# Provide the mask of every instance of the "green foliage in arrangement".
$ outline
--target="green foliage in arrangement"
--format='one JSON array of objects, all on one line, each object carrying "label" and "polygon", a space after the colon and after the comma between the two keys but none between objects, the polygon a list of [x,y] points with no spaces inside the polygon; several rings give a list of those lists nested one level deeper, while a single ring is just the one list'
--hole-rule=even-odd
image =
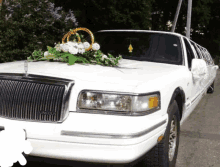
[{"label": "green foliage in arrangement", "polygon": [[[91,64],[95,64],[107,66],[117,66],[118,62],[122,57],[123,56],[116,57],[116,59],[113,55],[109,54],[105,55],[100,49],[100,45],[97,43],[93,44],[91,49],[89,49],[90,45],[88,42],[75,42],[76,38],[74,40],[63,44],[58,43],[53,47],[47,46],[48,51],[44,52],[41,51],[43,50],[35,50],[29,58],[28,56],[28,61],[44,61],[49,59],[49,61],[59,61],[69,63],[67,64],[72,65],[76,63]],[[81,37],[82,41],[86,41],[85,40],[82,36],[83,35],[78,35]],[[77,37],[76,34],[75,37]]]}]

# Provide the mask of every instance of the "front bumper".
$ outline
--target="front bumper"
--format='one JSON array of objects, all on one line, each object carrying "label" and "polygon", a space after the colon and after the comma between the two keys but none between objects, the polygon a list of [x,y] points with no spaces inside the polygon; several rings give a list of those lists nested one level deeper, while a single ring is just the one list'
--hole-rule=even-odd
[{"label": "front bumper", "polygon": [[[160,135],[164,134],[166,127],[166,121],[161,121],[161,123],[156,123],[159,125],[153,129],[152,128],[145,131],[147,133],[139,133],[139,135],[118,135],[116,136],[108,134],[109,135],[99,134],[100,135],[89,133],[63,133],[64,137],[66,135],[71,138],[81,138],[85,140],[100,140],[100,139],[112,141],[108,143],[110,144],[87,143],[73,142],[75,141],[70,142],[47,140],[43,140],[30,138],[28,139],[31,143],[34,149],[30,154],[31,156],[35,156],[48,158],[52,158],[66,160],[71,160],[92,162],[105,163],[129,163],[137,159],[147,152],[153,147],[157,144],[157,140]],[[125,140],[139,141],[134,144],[130,144],[118,145],[112,143],[120,139],[122,144]]]},{"label": "front bumper", "polygon": [[0,118],[0,126],[11,125],[18,127],[18,126],[26,131],[27,138],[31,143],[33,150],[29,155],[32,156],[60,159],[103,163],[129,163],[139,158],[157,144],[158,137],[164,134],[167,124],[168,116],[166,113],[164,116],[153,114],[150,115],[137,117],[109,116],[94,114],[70,113],[67,119],[62,124],[33,122],[13,120],[2,118]]},{"label": "front bumper", "polygon": [[30,155],[35,156],[50,158],[60,159],[67,160],[72,160],[92,162],[113,163],[128,163],[133,161],[137,159],[141,156],[146,152],[150,150],[153,146],[157,144],[157,140],[161,133],[162,134],[163,134],[165,130],[160,130],[159,133],[151,137],[147,140],[141,143],[133,145],[122,146],[106,145],[96,145],[92,144],[74,143],[61,142],[51,141],[32,139],[28,139],[31,143],[34,149],[31,153]]}]

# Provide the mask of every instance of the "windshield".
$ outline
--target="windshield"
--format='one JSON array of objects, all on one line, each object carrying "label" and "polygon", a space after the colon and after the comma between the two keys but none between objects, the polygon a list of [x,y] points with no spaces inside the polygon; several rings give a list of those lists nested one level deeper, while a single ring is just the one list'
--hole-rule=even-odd
[{"label": "windshield", "polygon": [[[100,48],[103,53],[106,54],[110,53],[115,57],[122,55],[122,58],[126,59],[130,59],[142,61],[150,61],[164,63],[182,65],[182,57],[181,46],[179,37],[173,35],[160,33],[137,32],[119,32],[113,31],[115,32],[98,32],[94,34],[95,41],[100,44],[101,48]],[[128,51],[130,47],[130,52]]]}]

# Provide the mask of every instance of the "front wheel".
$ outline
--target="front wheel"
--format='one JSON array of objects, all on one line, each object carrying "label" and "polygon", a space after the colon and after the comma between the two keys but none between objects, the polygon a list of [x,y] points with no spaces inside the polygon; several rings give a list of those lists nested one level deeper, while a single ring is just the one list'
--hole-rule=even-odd
[{"label": "front wheel", "polygon": [[144,164],[147,166],[154,167],[154,166],[165,167],[174,167],[176,163],[177,156],[179,143],[180,127],[180,119],[178,106],[176,101],[174,100],[168,109],[169,118],[167,127],[165,132],[164,137],[161,142],[156,145],[151,151],[147,153],[144,160]]}]

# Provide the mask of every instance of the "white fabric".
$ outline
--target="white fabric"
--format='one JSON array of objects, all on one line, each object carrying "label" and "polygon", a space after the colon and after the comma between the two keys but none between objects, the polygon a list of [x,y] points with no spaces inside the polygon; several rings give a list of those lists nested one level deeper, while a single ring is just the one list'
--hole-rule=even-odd
[{"label": "white fabric", "polygon": [[208,79],[209,75],[208,73],[208,69],[206,63],[203,59],[193,59],[192,62],[192,67],[191,71],[193,75],[193,77],[196,81],[199,80],[199,81]]},{"label": "white fabric", "polygon": [[0,166],[8,166],[13,166],[13,163],[16,163],[17,161],[21,164],[20,165],[24,166],[27,162],[25,158],[22,154],[23,151],[26,154],[30,154],[33,149],[33,148],[31,145],[30,141],[26,140],[25,137],[25,132],[23,129],[16,126],[10,126],[12,125],[8,126],[5,126],[5,130],[1,131],[0,134],[0,157]]}]

